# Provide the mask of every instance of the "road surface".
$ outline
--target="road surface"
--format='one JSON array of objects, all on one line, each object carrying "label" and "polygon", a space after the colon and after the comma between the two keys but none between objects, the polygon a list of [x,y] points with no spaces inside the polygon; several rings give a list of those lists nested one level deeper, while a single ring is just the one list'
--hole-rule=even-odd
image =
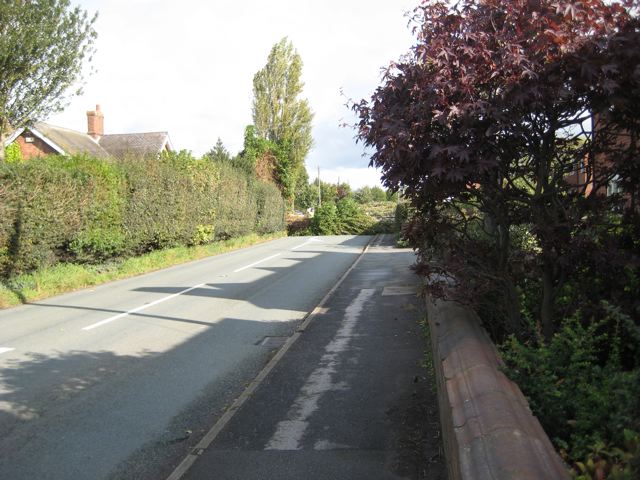
[{"label": "road surface", "polygon": [[439,437],[439,422],[433,372],[424,367],[425,351],[419,321],[425,317],[418,295],[419,280],[409,268],[416,258],[411,250],[393,248],[388,235],[380,245],[377,239],[333,293],[300,328],[284,348],[286,352],[257,386],[249,385],[245,401],[221,429],[215,427],[174,472],[169,480],[262,480],[267,479],[290,480],[306,479],[313,480],[444,480],[446,476]]},{"label": "road surface", "polygon": [[0,479],[41,479],[165,478],[255,377],[286,338],[290,336],[302,320],[359,256],[370,237],[294,237],[274,241],[258,246],[0,312]]}]

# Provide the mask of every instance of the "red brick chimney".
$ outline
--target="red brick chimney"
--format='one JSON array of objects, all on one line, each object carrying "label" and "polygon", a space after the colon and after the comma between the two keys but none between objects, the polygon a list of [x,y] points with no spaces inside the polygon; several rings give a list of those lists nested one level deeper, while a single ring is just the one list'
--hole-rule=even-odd
[{"label": "red brick chimney", "polygon": [[96,105],[95,111],[87,111],[88,133],[94,140],[98,141],[104,134],[104,116],[100,109],[100,105]]}]

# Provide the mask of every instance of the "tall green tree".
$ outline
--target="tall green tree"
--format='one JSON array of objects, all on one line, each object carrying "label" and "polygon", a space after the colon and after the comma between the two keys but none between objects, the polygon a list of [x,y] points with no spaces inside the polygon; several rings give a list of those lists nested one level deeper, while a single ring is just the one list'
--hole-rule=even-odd
[{"label": "tall green tree", "polygon": [[94,51],[93,44],[97,35],[94,29],[96,15],[90,16],[83,8],[71,6],[69,0],[0,1],[0,160],[4,160],[4,143],[11,130],[60,110],[65,106],[68,98],[79,91],[69,93],[69,89],[82,78],[82,70],[84,59],[90,59]]},{"label": "tall green tree", "polygon": [[253,82],[253,121],[256,136],[270,142],[278,150],[276,170],[279,174],[282,190],[290,195],[294,194],[296,179],[304,166],[304,161],[313,143],[311,134],[313,114],[307,100],[300,98],[304,84],[301,80],[302,60],[290,41],[285,37],[272,48],[265,66],[255,74]]}]

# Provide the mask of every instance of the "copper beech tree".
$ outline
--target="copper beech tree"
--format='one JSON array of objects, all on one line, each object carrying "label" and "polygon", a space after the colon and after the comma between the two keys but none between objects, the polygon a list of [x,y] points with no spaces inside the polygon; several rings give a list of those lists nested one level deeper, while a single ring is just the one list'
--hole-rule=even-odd
[{"label": "copper beech tree", "polygon": [[[404,190],[417,212],[409,233],[420,254],[420,269],[426,274],[446,272],[456,278],[458,297],[478,305],[490,302],[500,331],[518,332],[522,322],[516,284],[529,278],[539,286],[539,329],[548,337],[554,332],[558,310],[557,299],[567,279],[584,267],[583,249],[596,248],[593,228],[605,228],[615,202],[633,216],[638,202],[640,107],[640,32],[637,14],[638,2],[589,0],[574,2],[539,0],[462,0],[453,6],[441,1],[426,1],[413,12],[417,43],[406,57],[389,67],[373,96],[352,106],[359,113],[358,139],[374,150],[370,163],[381,169],[385,187]],[[609,268],[618,268],[616,252],[602,252]],[[615,181],[625,193],[607,197],[603,193]],[[512,248],[524,241],[528,248]]]}]

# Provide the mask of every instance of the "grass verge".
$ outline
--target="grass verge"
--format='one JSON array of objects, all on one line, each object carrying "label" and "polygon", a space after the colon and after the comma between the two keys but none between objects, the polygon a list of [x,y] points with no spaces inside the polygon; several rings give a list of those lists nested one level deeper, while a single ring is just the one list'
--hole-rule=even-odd
[{"label": "grass verge", "polygon": [[0,309],[7,308],[96,285],[127,278],[184,263],[224,253],[286,236],[286,232],[279,232],[268,235],[260,235],[254,234],[194,247],[177,247],[154,251],[141,256],[129,258],[98,265],[70,264],[59,264],[30,273],[16,276],[0,283]]}]

